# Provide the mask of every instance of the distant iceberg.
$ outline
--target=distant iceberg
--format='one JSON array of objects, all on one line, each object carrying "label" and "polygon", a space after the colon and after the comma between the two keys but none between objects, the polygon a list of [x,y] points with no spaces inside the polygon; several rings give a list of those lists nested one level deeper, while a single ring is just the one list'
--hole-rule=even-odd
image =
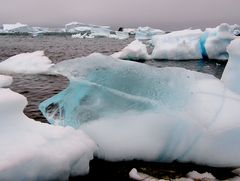
[{"label": "distant iceberg", "polygon": [[239,138],[240,134],[239,110],[240,104],[240,95],[229,90],[221,81],[210,75],[187,70],[182,68],[156,68],[147,65],[129,61],[123,61],[99,54],[93,54],[87,57],[74,59],[62,62],[51,68],[51,71],[68,77],[70,81],[69,87],[55,96],[45,101],[40,104],[40,109],[49,122],[56,125],[71,126],[83,130],[95,141],[98,146],[96,154],[99,158],[113,161],[138,159],[151,161],[168,162],[176,161],[185,162],[192,162],[214,166],[240,166],[240,142]]},{"label": "distant iceberg", "polygon": [[93,156],[93,152],[95,151],[96,147],[95,143],[84,133],[80,130],[76,130],[69,127],[63,128],[41,123],[28,118],[23,112],[24,107],[28,104],[26,98],[19,94],[14,92],[7,88],[1,88],[10,84],[12,80],[10,77],[0,76],[0,154],[0,180],[67,180],[69,176],[83,175],[88,173],[89,169],[89,163]]},{"label": "distant iceberg", "polygon": [[65,29],[63,28],[53,28],[37,27],[33,27],[26,24],[18,23],[14,24],[3,24],[3,28],[4,29],[0,30],[0,33],[16,34],[20,33],[21,34],[29,34],[35,36],[42,35],[40,34],[57,33],[64,33],[65,31]]},{"label": "distant iceberg", "polygon": [[85,24],[76,22],[73,22],[66,25],[65,26],[66,32],[76,33],[72,35],[72,38],[102,38],[102,37],[106,38],[110,38],[119,39],[121,40],[129,38],[129,34],[125,32],[123,32],[115,31],[111,30],[109,26],[102,26],[89,24]]},{"label": "distant iceberg", "polygon": [[157,29],[154,29],[150,27],[138,27],[135,32],[135,39],[142,40],[147,40],[152,38],[152,36],[161,34],[165,34],[165,31]]},{"label": "distant iceberg", "polygon": [[75,33],[85,31],[93,29],[91,28],[102,29],[106,29],[110,30],[110,26],[104,26],[89,24],[82,23],[76,22],[72,22],[67,24],[66,23],[65,28],[66,32],[70,32]]},{"label": "distant iceberg", "polygon": [[34,30],[26,24],[18,23],[14,24],[3,24],[3,31],[6,32],[10,32],[14,33],[19,32],[21,33],[26,32],[31,32]]},{"label": "distant iceberg", "polygon": [[36,52],[28,53],[22,53],[11,57],[4,61],[0,62],[0,73],[5,74],[19,73],[26,74],[33,74],[46,73],[51,66],[53,65],[51,60],[47,57],[45,56],[43,51],[34,51]]}]

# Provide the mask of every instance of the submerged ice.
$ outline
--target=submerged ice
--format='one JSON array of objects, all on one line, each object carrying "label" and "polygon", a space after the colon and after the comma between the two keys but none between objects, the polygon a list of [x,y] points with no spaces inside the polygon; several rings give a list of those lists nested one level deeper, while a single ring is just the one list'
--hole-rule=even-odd
[{"label": "submerged ice", "polygon": [[183,162],[192,162],[217,166],[240,166],[240,154],[239,156],[240,142],[239,138],[240,126],[239,118],[240,96],[229,90],[221,81],[210,75],[191,71],[181,68],[156,68],[146,65],[133,62],[123,61],[99,54],[93,54],[87,57],[74,59],[62,62],[52,67],[51,71],[68,77],[70,81],[70,85],[66,89],[55,96],[41,103],[40,108],[45,117],[53,124],[65,126],[69,125],[83,130],[95,141],[98,146],[96,156],[108,160],[125,160],[138,159],[154,161],[170,162],[175,160]]}]

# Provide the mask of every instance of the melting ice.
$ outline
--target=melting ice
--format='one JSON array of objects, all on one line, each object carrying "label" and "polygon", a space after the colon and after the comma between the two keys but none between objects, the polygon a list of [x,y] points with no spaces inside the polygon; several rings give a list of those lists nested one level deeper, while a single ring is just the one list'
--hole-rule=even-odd
[{"label": "melting ice", "polygon": [[191,71],[181,68],[162,68],[160,69],[139,63],[123,61],[99,54],[93,54],[87,57],[74,59],[62,62],[56,65],[52,68],[52,72],[58,73],[68,77],[70,81],[68,88],[51,98],[40,104],[40,109],[47,119],[53,124],[65,126],[69,125],[84,130],[97,144],[99,148],[96,153],[98,157],[109,160],[126,160],[137,159],[155,161],[170,162],[176,160],[183,162],[192,162],[217,166],[240,166],[240,142],[239,138],[240,126],[239,118],[240,98],[239,94],[231,91],[221,81],[210,75]]}]

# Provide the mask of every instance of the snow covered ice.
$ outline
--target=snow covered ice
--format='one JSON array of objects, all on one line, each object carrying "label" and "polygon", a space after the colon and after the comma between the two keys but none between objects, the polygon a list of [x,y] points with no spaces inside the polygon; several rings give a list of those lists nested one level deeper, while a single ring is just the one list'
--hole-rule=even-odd
[{"label": "snow covered ice", "polygon": [[240,96],[226,88],[222,81],[210,75],[187,70],[182,68],[157,68],[134,62],[124,61],[99,54],[93,54],[87,57],[78,58],[62,62],[51,68],[52,72],[64,75],[69,78],[70,83],[69,87],[55,96],[47,100],[40,104],[40,108],[45,117],[53,124],[65,126],[69,125],[83,130],[95,141],[98,146],[96,154],[99,158],[113,161],[138,159],[152,161],[171,162],[176,160],[182,162],[192,162],[214,166],[240,166],[240,157],[239,153],[240,145],[239,135],[240,129],[240,124],[239,119]]},{"label": "snow covered ice", "polygon": [[206,53],[209,59],[226,60],[228,59],[228,54],[226,50],[226,48],[230,43],[230,42],[236,38],[234,31],[238,30],[240,27],[236,25],[232,25],[232,26],[225,23],[224,23],[214,28],[207,28],[204,33],[203,37],[203,41],[206,51]]},{"label": "snow covered ice", "polygon": [[150,27],[138,27],[135,32],[135,39],[141,40],[145,40],[153,38],[152,37],[152,36],[161,34],[165,34],[165,31],[157,29],[154,29]]},{"label": "snow covered ice", "polygon": [[76,130],[70,127],[59,127],[37,122],[27,117],[23,112],[24,107],[27,105],[27,101],[25,97],[6,88],[1,88],[2,87],[11,84],[12,79],[10,77],[0,76],[0,154],[0,180],[67,180],[70,175],[73,176],[87,174],[89,170],[89,162],[93,157],[93,152],[95,151],[96,147],[95,143],[85,134],[80,130]]},{"label": "snow covered ice", "polygon": [[236,38],[235,33],[240,27],[236,25],[229,25],[224,23],[214,28],[208,28],[203,32],[199,29],[194,30],[188,29],[180,31],[175,31],[168,34],[158,35],[152,36],[151,42],[154,47],[152,54],[152,58],[155,59],[182,60],[195,59],[200,59],[205,58],[221,60],[228,60],[228,54],[226,48],[230,43],[230,42]]},{"label": "snow covered ice", "polygon": [[148,54],[146,45],[141,42],[142,41],[136,40],[132,42],[122,50],[113,54],[112,57],[121,59],[132,60],[146,60],[150,59],[150,56]]},{"label": "snow covered ice", "polygon": [[199,41],[201,36],[203,32],[199,29],[194,30],[186,29],[188,30],[176,31],[168,34],[160,35],[153,36],[152,39],[151,43],[153,44],[154,48],[152,54],[152,58],[155,59],[179,60],[198,59],[202,59],[202,55],[201,46]]},{"label": "snow covered ice", "polygon": [[19,73],[26,74],[33,74],[46,73],[51,66],[53,65],[51,60],[47,57],[45,56],[43,51],[34,51],[36,52],[28,53],[24,53],[13,56],[2,62],[0,62],[0,73],[5,74]]}]

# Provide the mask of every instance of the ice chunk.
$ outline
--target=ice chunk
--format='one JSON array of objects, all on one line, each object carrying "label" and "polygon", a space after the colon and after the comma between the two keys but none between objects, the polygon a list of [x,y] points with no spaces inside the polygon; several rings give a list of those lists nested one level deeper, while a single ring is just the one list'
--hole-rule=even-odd
[{"label": "ice chunk", "polygon": [[[129,173],[129,177],[134,180],[141,181],[159,181],[159,179],[153,177],[143,173],[137,171],[137,169],[133,168]],[[162,181],[164,181],[163,179]]]},{"label": "ice chunk", "polygon": [[141,42],[142,41],[136,40],[127,45],[122,51],[114,53],[112,56],[113,57],[121,59],[132,60],[145,60],[150,59],[150,55],[149,57],[147,50],[146,45]]},{"label": "ice chunk", "polygon": [[194,30],[186,29],[188,30],[176,31],[168,34],[160,35],[153,36],[151,43],[154,45],[154,49],[152,53],[152,58],[154,59],[158,59],[179,60],[198,59],[202,59],[202,51],[201,46],[199,40],[203,32],[199,29]]},{"label": "ice chunk", "polygon": [[239,153],[240,145],[239,135],[240,129],[239,113],[240,101],[240,95],[234,93],[227,89],[221,81],[210,75],[191,71],[180,68],[156,68],[147,65],[129,61],[123,61],[99,54],[93,54],[87,57],[62,62],[53,67],[51,71],[67,76],[70,80],[70,84],[68,88],[57,95],[47,100],[40,104],[40,108],[45,117],[52,123],[65,126],[68,125],[84,130],[98,145],[98,149],[96,155],[100,158],[114,161],[119,160],[129,160],[136,159],[165,162],[177,161],[184,162],[192,162],[216,166],[240,166],[240,157]]},{"label": "ice chunk", "polygon": [[11,85],[12,81],[13,81],[12,78],[13,77],[2,75],[0,75],[0,89],[2,87],[6,87],[10,85]]},{"label": "ice chunk", "polygon": [[132,28],[124,28],[123,31],[124,32],[128,33],[130,35],[135,35],[136,33],[136,29]]},{"label": "ice chunk", "polygon": [[236,29],[236,25],[234,25],[232,26],[225,23],[224,23],[214,28],[209,28],[205,30],[206,36],[204,47],[205,47],[207,55],[209,59],[226,60],[228,59],[228,54],[226,50],[226,48],[230,43],[230,42],[236,38],[236,37],[234,34],[234,30]]},{"label": "ice chunk", "polygon": [[229,54],[229,59],[227,64],[222,75],[222,77],[221,79],[224,83],[229,89],[238,93],[239,95],[240,93],[240,84],[238,83],[240,75],[240,40],[238,37],[236,40],[232,41],[227,50]]},{"label": "ice chunk", "polygon": [[203,173],[202,174],[197,172],[198,171],[191,171],[193,172],[189,172],[187,175],[189,179],[190,178],[196,180],[210,180],[208,181],[212,180],[216,180],[216,179],[212,174],[207,172]]},{"label": "ice chunk", "polygon": [[151,39],[152,36],[161,34],[165,34],[165,32],[163,30],[155,29],[148,27],[138,27],[136,30],[135,35],[135,39],[142,40]]},{"label": "ice chunk", "polygon": [[13,56],[2,62],[0,62],[0,73],[9,74],[14,73],[31,74],[46,73],[51,66],[53,65],[51,61],[48,57],[45,56],[43,51],[35,51],[37,52],[28,53],[24,53]]},{"label": "ice chunk", "polygon": [[122,40],[129,38],[129,34],[127,32],[115,31],[115,32],[110,34],[109,37],[109,38],[113,38],[117,39]]},{"label": "ice chunk", "polygon": [[72,35],[72,38],[94,38],[94,36],[88,33],[83,33],[85,34],[80,33]]},{"label": "ice chunk", "polygon": [[[24,107],[27,105],[27,101],[25,97],[6,88],[0,88],[0,166],[0,180],[67,180],[70,175],[74,176],[78,175],[87,174],[89,170],[89,162],[93,157],[93,153],[96,148],[95,143],[85,134],[80,130],[76,130],[69,127],[64,128],[41,123],[28,118],[23,112]],[[0,83],[4,78],[5,77],[0,77]]]}]

